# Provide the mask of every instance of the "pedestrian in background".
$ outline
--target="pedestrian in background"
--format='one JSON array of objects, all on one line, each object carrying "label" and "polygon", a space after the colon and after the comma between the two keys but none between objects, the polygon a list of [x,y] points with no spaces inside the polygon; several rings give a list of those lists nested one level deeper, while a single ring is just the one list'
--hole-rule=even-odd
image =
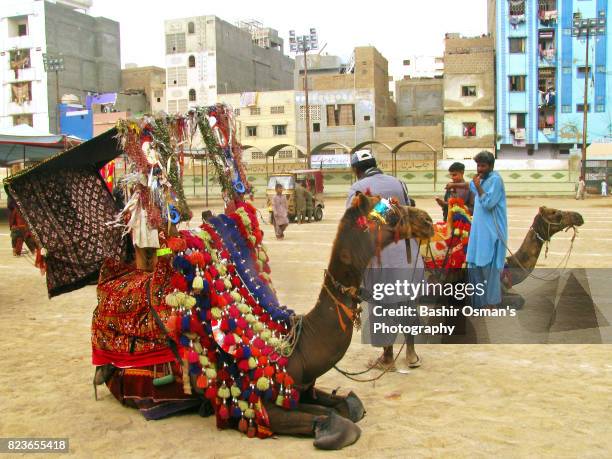
[{"label": "pedestrian in background", "polygon": [[602,180],[601,185],[601,195],[603,196],[607,196],[608,194],[608,189],[607,182],[604,180]]},{"label": "pedestrian in background", "polygon": [[286,197],[283,193],[283,188],[282,184],[278,183],[275,186],[276,195],[272,198],[272,204],[276,238],[279,239],[284,239],[284,232],[289,223],[288,216],[288,205]]},{"label": "pedestrian in background", "polygon": [[298,224],[303,223],[305,219],[307,206],[306,201],[307,197],[306,195],[307,191],[304,187],[301,182],[296,182],[294,192],[295,190],[295,206],[296,220]]},{"label": "pedestrian in background", "polygon": [[585,198],[586,184],[583,176],[580,176],[577,186],[576,195],[576,199],[579,200],[584,200]]}]

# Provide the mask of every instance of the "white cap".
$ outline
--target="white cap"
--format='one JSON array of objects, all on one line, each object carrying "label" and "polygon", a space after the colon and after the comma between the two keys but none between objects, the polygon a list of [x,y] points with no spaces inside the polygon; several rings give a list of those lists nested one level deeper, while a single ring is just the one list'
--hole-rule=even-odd
[{"label": "white cap", "polygon": [[352,154],[351,161],[351,166],[354,166],[361,162],[363,162],[368,160],[375,159],[374,158],[370,151],[366,150],[360,150]]}]

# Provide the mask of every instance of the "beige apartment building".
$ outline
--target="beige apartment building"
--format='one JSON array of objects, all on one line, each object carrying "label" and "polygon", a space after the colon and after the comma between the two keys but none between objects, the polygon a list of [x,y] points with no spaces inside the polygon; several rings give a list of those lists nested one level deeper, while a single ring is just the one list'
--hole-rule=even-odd
[{"label": "beige apartment building", "polygon": [[[237,123],[238,138],[244,147],[243,159],[247,162],[253,164],[262,164],[266,162],[265,153],[275,146],[285,144],[274,156],[274,161],[278,166],[303,162],[298,156],[298,151],[296,147],[296,126],[295,93],[292,89],[284,91],[270,91],[222,94],[218,95],[218,102],[229,104],[233,108]],[[272,163],[272,156],[267,161]]]},{"label": "beige apartment building", "polygon": [[125,69],[121,71],[122,88],[123,92],[129,93],[136,92],[143,92],[145,95],[149,113],[153,114],[162,111],[166,110],[165,84],[166,80],[166,70],[160,67],[153,66],[139,67],[133,64],[127,64]]},{"label": "beige apartment building", "polygon": [[445,41],[444,110],[444,156],[449,159],[470,159],[479,152],[484,150],[495,153],[495,84],[494,77],[495,51],[493,38],[488,36],[469,38],[462,37],[458,34],[447,34]]}]

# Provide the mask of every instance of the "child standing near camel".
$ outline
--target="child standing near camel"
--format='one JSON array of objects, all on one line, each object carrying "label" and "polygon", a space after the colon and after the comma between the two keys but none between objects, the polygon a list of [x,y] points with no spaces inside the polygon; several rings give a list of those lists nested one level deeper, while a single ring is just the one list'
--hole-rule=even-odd
[{"label": "child standing near camel", "polygon": [[289,222],[288,217],[288,205],[286,197],[283,194],[283,184],[277,183],[275,187],[276,194],[272,200],[272,206],[276,236],[277,239],[284,239],[284,232],[287,227]]}]

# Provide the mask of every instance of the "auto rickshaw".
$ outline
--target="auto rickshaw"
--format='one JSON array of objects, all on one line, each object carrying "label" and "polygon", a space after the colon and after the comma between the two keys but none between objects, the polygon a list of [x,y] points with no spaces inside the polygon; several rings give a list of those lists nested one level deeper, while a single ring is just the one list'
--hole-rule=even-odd
[{"label": "auto rickshaw", "polygon": [[266,192],[268,209],[270,216],[270,223],[273,223],[272,198],[276,194],[275,187],[278,182],[283,186],[283,194],[286,195],[288,203],[288,216],[290,221],[294,221],[296,217],[295,192],[295,187],[296,183],[302,183],[305,188],[311,193],[314,199],[314,220],[319,221],[323,219],[324,197],[323,192],[324,188],[323,183],[324,180],[322,171],[318,169],[311,169],[307,170],[295,170],[287,172],[271,174],[269,178]]}]

